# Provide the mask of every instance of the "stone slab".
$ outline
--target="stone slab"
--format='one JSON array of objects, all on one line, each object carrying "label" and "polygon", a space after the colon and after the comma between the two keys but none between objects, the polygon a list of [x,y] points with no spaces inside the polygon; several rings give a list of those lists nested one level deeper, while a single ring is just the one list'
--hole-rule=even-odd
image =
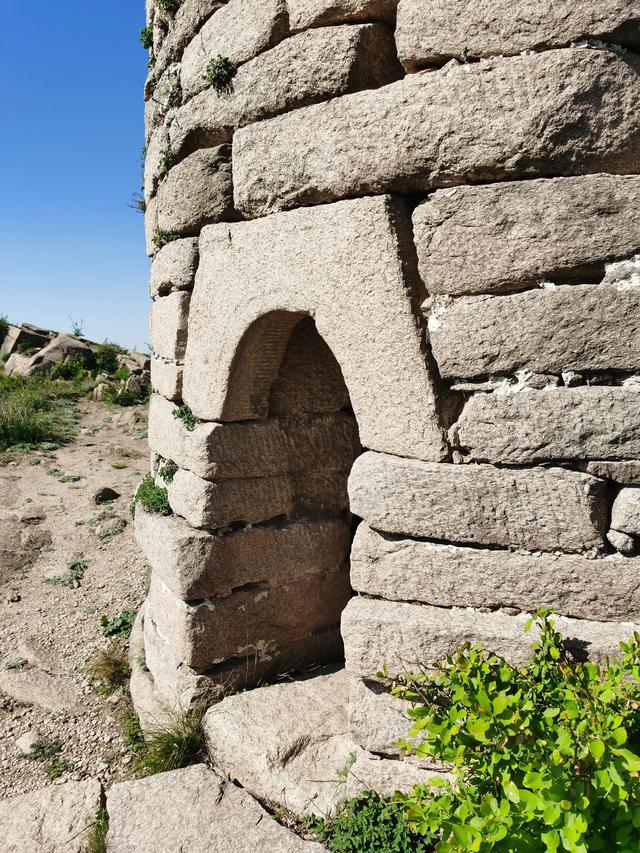
[{"label": "stone slab", "polygon": [[322,472],[314,471],[288,476],[260,477],[212,481],[203,479],[184,469],[178,469],[167,489],[172,510],[194,527],[215,530],[238,524],[253,524],[270,520],[285,515],[288,519],[320,514],[338,515],[348,510],[347,472]]},{"label": "stone slab", "polygon": [[350,681],[349,720],[349,730],[356,743],[368,752],[385,755],[399,755],[399,748],[394,745],[400,738],[406,738],[414,722],[406,714],[408,705],[405,701],[391,695],[383,685],[375,681],[368,682],[354,676]]},{"label": "stone slab", "polygon": [[419,540],[384,536],[361,523],[354,539],[351,556],[351,583],[356,592],[395,601],[420,602],[440,607],[471,607],[484,610],[507,609],[532,612],[544,605],[561,615],[599,621],[633,621],[640,611],[640,561],[612,555],[596,559],[578,554],[527,553],[446,545]]},{"label": "stone slab", "polygon": [[[523,665],[530,660],[530,649],[536,634],[525,634],[524,627],[530,617],[526,614],[512,616],[500,611],[485,613],[470,609],[447,609],[416,604],[387,602],[359,597],[351,600],[343,614],[342,629],[345,645],[346,667],[351,675],[374,681],[385,664],[390,677],[431,667],[457,648],[468,642],[481,644],[488,650],[500,655],[513,665]],[[555,616],[555,628],[569,641],[569,646],[580,659],[587,658],[598,663],[621,655],[619,643],[628,641],[638,627],[638,623],[617,623],[577,620]]]},{"label": "stone slab", "polygon": [[636,61],[604,50],[573,48],[447,67],[437,72],[414,75],[374,91],[348,95],[240,129],[233,138],[233,168],[236,205],[248,219],[303,205],[325,204],[346,197],[389,192],[412,193],[458,184],[600,172],[627,173],[640,171],[640,122],[636,107],[640,93],[640,76]]},{"label": "stone slab", "polygon": [[413,219],[421,275],[430,294],[460,294],[512,292],[535,286],[542,281],[591,281],[603,277],[605,264],[638,253],[640,238],[634,224],[635,211],[640,203],[640,177],[633,175],[599,175],[541,179],[478,186],[463,186],[437,191],[415,209]]},{"label": "stone slab", "polygon": [[516,4],[505,0],[481,0],[472,4],[465,0],[401,0],[398,9],[396,36],[399,55],[406,69],[412,71],[426,66],[442,64],[452,57],[463,60],[498,55],[517,54],[525,50],[541,50],[568,45],[585,38],[623,44],[636,50],[640,45],[640,3],[636,0],[601,0],[596,4],[587,0],[524,0]]},{"label": "stone slab", "polygon": [[246,62],[260,53],[273,47],[288,34],[286,0],[262,0],[258,3],[253,0],[230,0],[227,4],[208,20],[184,50],[181,66],[181,85],[185,98],[192,97],[208,85],[205,75],[208,62],[217,55],[227,58],[236,65]]},{"label": "stone slab", "polygon": [[465,460],[509,464],[521,464],[559,460],[579,460],[587,458],[625,459],[640,456],[640,388],[584,386],[576,388],[551,388],[547,390],[524,390],[513,393],[476,394],[467,402],[459,419],[450,431],[451,440],[464,456]]},{"label": "stone slab", "polygon": [[160,297],[152,303],[150,315],[150,335],[152,349],[155,356],[168,361],[183,361],[187,341],[190,293],[182,291],[177,291],[166,296]]},{"label": "stone slab", "polygon": [[168,399],[176,402],[181,400],[183,379],[183,366],[174,362],[169,362],[152,356],[151,363],[151,382],[154,392]]},{"label": "stone slab", "polygon": [[198,262],[198,243],[197,238],[188,238],[172,241],[166,245],[158,252],[153,261],[150,275],[149,292],[152,299],[166,295],[172,291],[185,290],[191,290],[193,286]]},{"label": "stone slab", "polygon": [[193,430],[187,430],[181,421],[174,417],[175,405],[155,394],[150,401],[149,416],[149,445],[153,451],[206,479],[218,479],[279,476],[308,470],[325,471],[348,470],[360,451],[357,424],[351,415],[341,412],[313,415],[302,415],[241,424],[198,423]]},{"label": "stone slab", "polygon": [[158,188],[157,197],[158,206],[157,213],[158,228],[163,231],[185,235],[195,235],[204,225],[233,218],[233,198],[231,168],[228,145],[215,148],[196,151],[171,169]]},{"label": "stone slab", "polygon": [[394,24],[398,0],[288,0],[290,26],[293,31],[302,30],[311,27],[320,27],[350,22],[356,22],[380,20]]},{"label": "stone slab", "polygon": [[602,546],[608,515],[606,483],[588,475],[559,468],[499,469],[489,465],[434,464],[368,452],[356,459],[349,481],[349,493],[352,512],[367,521],[369,525],[381,531],[453,542],[523,547],[533,550],[585,551]]},{"label": "stone slab", "polygon": [[[263,419],[268,415],[271,390],[294,328],[309,313],[340,366],[358,422],[362,445],[422,458],[441,459],[446,452],[431,379],[427,369],[412,298],[419,293],[410,222],[400,199],[384,197],[360,199],[318,208],[303,209],[257,221],[205,228],[200,239],[200,262],[192,302],[186,361],[184,399],[198,417],[207,420]],[[201,382],[205,371],[209,382]]]},{"label": "stone slab", "polygon": [[351,768],[347,778],[347,797],[352,798],[365,791],[374,790],[381,795],[391,797],[395,792],[410,793],[417,784],[429,787],[430,781],[435,777],[454,778],[442,770],[438,772],[418,766],[409,759],[404,760],[385,758],[368,754],[358,754]]},{"label": "stone slab", "polygon": [[91,779],[81,782],[70,782],[60,785],[50,786],[36,791],[0,801],[0,847],[4,853],[74,853],[88,853],[90,829],[101,806],[102,789],[98,779]]},{"label": "stone slab", "polygon": [[341,565],[348,558],[351,536],[349,523],[343,518],[249,527],[221,536],[194,529],[178,516],[162,516],[146,512],[137,505],[135,521],[135,538],[153,569],[154,575],[163,581],[179,598],[190,600],[212,596],[225,597],[237,588],[253,582],[273,582],[282,581]]},{"label": "stone slab", "polygon": [[252,853],[258,849],[275,853],[320,853],[324,848],[319,844],[305,841],[277,822],[249,795],[203,764],[186,768],[114,785],[107,794],[107,808],[110,820],[107,841],[109,853],[140,853],[144,851],[168,853]]},{"label": "stone slab", "polygon": [[202,147],[208,147],[230,142],[236,128],[311,104],[363,89],[374,88],[398,80],[402,73],[395,51],[394,35],[385,27],[374,23],[358,26],[324,28],[310,31],[288,38],[272,49],[241,66],[233,80],[231,91],[220,93],[209,87],[189,101],[177,112],[171,126],[171,148],[179,156]]},{"label": "stone slab", "polygon": [[512,374],[521,369],[542,373],[561,373],[571,371],[632,371],[640,369],[640,287],[620,287],[616,285],[564,285],[559,287],[542,288],[512,295],[463,297],[453,301],[435,299],[429,319],[429,331],[434,355],[441,375],[446,378],[472,378],[490,375]]},{"label": "stone slab", "polygon": [[594,476],[612,480],[623,485],[640,485],[640,460],[630,460],[622,462],[597,460],[589,462],[587,466],[587,473]]}]

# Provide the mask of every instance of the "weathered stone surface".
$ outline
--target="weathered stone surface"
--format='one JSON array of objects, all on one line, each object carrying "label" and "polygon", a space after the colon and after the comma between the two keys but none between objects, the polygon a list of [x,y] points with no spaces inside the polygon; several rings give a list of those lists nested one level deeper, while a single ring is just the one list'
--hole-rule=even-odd
[{"label": "weathered stone surface", "polygon": [[273,47],[288,34],[286,0],[262,0],[258,3],[253,0],[230,0],[227,4],[208,20],[184,51],[181,68],[181,81],[184,97],[192,97],[208,85],[205,75],[209,61],[217,55],[225,56],[237,65],[251,59],[260,53]]},{"label": "weathered stone surface", "polygon": [[609,542],[619,553],[629,557],[635,556],[638,551],[638,547],[639,543],[637,539],[630,535],[613,529],[610,529],[607,533],[606,537]]},{"label": "weathered stone surface", "polygon": [[81,782],[69,782],[62,785],[48,787],[23,795],[0,801],[0,847],[4,853],[74,853],[88,853],[90,827],[95,821],[96,815],[101,806],[101,785],[97,779],[91,779]]},{"label": "weathered stone surface", "polygon": [[162,74],[169,64],[180,61],[182,53],[189,42],[198,32],[207,19],[224,4],[218,0],[184,0],[181,4],[172,21],[172,25],[159,50],[155,51],[155,61],[153,67],[150,71],[145,86],[145,97],[150,99],[153,94],[155,87]]},{"label": "weathered stone surface", "polygon": [[608,512],[605,483],[588,475],[558,468],[498,469],[488,465],[461,465],[428,463],[369,452],[359,457],[354,464],[349,481],[350,509],[375,528],[383,531],[462,543],[515,546],[544,550],[580,551],[602,546]]},{"label": "weathered stone surface", "polygon": [[528,49],[538,50],[564,46],[584,38],[603,40],[636,48],[640,45],[640,3],[636,0],[603,0],[597,4],[583,0],[527,0],[515,4],[505,0],[484,0],[471,4],[466,0],[401,0],[398,9],[396,36],[399,55],[406,69],[413,71],[429,65],[440,64],[453,57],[460,59],[516,54]]},{"label": "weathered stone surface", "polygon": [[361,523],[354,539],[351,557],[351,584],[357,592],[396,601],[417,601],[441,607],[471,607],[490,610],[508,608],[532,612],[544,604],[556,613],[576,618],[606,621],[632,621],[640,611],[640,561],[624,559],[616,555],[593,559],[577,554],[523,553],[477,548],[469,548],[384,536]]},{"label": "weathered stone surface", "polygon": [[346,782],[339,774],[349,762],[351,753],[360,751],[348,735],[347,710],[349,682],[346,672],[342,670],[330,675],[321,675],[301,681],[271,686],[228,697],[208,711],[203,720],[209,754],[213,763],[256,797],[299,814],[331,814],[345,795]]},{"label": "weathered stone surface", "polygon": [[[385,663],[391,676],[429,667],[466,642],[481,643],[485,648],[502,656],[515,666],[528,662],[535,631],[527,634],[524,629],[529,617],[526,613],[510,617],[502,611],[483,613],[470,609],[448,609],[415,604],[397,603],[353,597],[343,614],[342,631],[345,643],[346,667],[350,674],[373,681]],[[580,660],[584,658],[603,663],[606,657],[615,658],[620,654],[619,643],[628,640],[638,628],[638,624],[575,620],[558,616],[555,620],[555,627],[567,640],[569,647]]]},{"label": "weathered stone surface", "polygon": [[405,701],[391,695],[383,685],[377,682],[366,682],[359,678],[351,678],[348,716],[350,733],[356,743],[369,752],[387,755],[398,755],[399,749],[394,745],[400,738],[406,738],[413,724],[406,712],[408,705]]},{"label": "weathered stone surface", "polygon": [[288,0],[290,26],[293,31],[301,30],[311,27],[318,27],[342,23],[378,20],[386,21],[390,23],[394,23],[398,0]]},{"label": "weathered stone surface", "polygon": [[630,461],[618,462],[612,461],[593,461],[588,463],[587,468],[587,472],[594,476],[612,480],[623,485],[640,485],[640,460],[634,460]]},{"label": "weathered stone surface", "polygon": [[231,141],[234,129],[304,106],[358,90],[377,87],[398,79],[401,75],[392,33],[382,25],[370,24],[361,26],[325,28],[309,31],[285,40],[277,46],[240,67],[229,93],[219,93],[210,88],[199,94],[179,110],[171,127],[171,149],[178,154]]},{"label": "weathered stone surface", "polygon": [[348,509],[347,472],[323,472],[313,471],[284,476],[244,478],[212,481],[203,479],[184,469],[179,469],[168,487],[169,502],[174,512],[186,519],[192,526],[199,528],[219,529],[238,523],[255,523],[267,521],[282,515],[292,518],[317,513],[329,513],[338,514]]},{"label": "weathered stone surface", "polygon": [[204,765],[200,764],[135,781],[117,783],[107,794],[107,809],[109,814],[108,853],[139,853],[143,851],[169,853],[251,853],[258,850],[280,853],[321,853],[323,846],[312,842],[306,842],[278,823],[250,796]]},{"label": "weathered stone surface", "polygon": [[476,394],[467,402],[459,419],[450,432],[451,438],[468,460],[514,464],[595,457],[619,459],[640,455],[640,389],[616,387],[584,387],[541,390],[525,390],[514,393]]},{"label": "weathered stone surface", "polygon": [[152,386],[155,392],[170,400],[177,401],[181,399],[182,392],[183,366],[173,362],[166,362],[159,358],[153,357],[151,360],[151,380]]},{"label": "weathered stone surface", "polygon": [[541,373],[560,373],[572,370],[580,371],[633,370],[640,368],[640,288],[619,288],[614,285],[564,285],[505,296],[463,297],[452,302],[437,299],[428,321],[433,352],[442,376],[448,378],[471,378],[494,374],[511,374],[522,368]]},{"label": "weathered stone surface", "polygon": [[16,326],[9,324],[5,335],[0,344],[0,356],[18,352],[18,348],[27,347],[41,348],[46,346],[54,337],[54,333],[43,329],[36,330],[28,325]]},{"label": "weathered stone surface", "polygon": [[144,218],[146,254],[151,257],[157,253],[158,249],[155,240],[157,229],[157,198],[153,197],[146,205]]},{"label": "weathered stone surface", "polygon": [[158,185],[166,170],[165,156],[171,146],[168,125],[166,122],[155,129],[150,138],[146,148],[144,159],[144,176],[143,181],[144,199],[146,204],[156,193]]},{"label": "weathered stone surface", "polygon": [[[208,420],[243,420],[267,417],[271,385],[277,374],[292,331],[308,312],[313,315],[318,331],[329,346],[341,367],[365,446],[433,460],[443,458],[445,446],[410,297],[416,283],[412,261],[410,224],[401,201],[387,197],[362,199],[288,213],[253,222],[207,228],[200,237],[200,262],[193,296],[185,369],[185,401],[198,417]],[[202,382],[203,370],[209,381]]]},{"label": "weathered stone surface", "polygon": [[623,488],[619,493],[614,502],[612,510],[611,521],[611,527],[618,531],[634,536],[640,536],[640,488]]},{"label": "weathered stone surface", "polygon": [[634,225],[635,212],[640,204],[640,180],[637,176],[586,175],[577,177],[531,180],[481,186],[462,186],[447,190],[439,190],[415,209],[413,221],[421,275],[430,294],[495,293],[525,289],[542,281],[595,280],[603,275],[605,263],[638,252],[640,237]]},{"label": "weathered stone surface", "polygon": [[350,546],[350,527],[345,520],[300,521],[288,524],[246,528],[221,536],[194,529],[178,516],[165,517],[143,511],[138,504],[135,520],[136,539],[153,569],[154,575],[161,580],[179,597],[186,600],[215,596],[222,597],[230,595],[233,590],[253,582],[278,582],[342,565],[348,557]]},{"label": "weathered stone surface", "polygon": [[155,356],[168,361],[182,361],[186,350],[190,294],[183,291],[178,291],[157,299],[151,305],[150,320],[150,331],[151,345]]},{"label": "weathered stone surface", "polygon": [[240,129],[234,136],[233,164],[236,206],[249,218],[297,206],[324,203],[350,196],[372,193],[421,191],[460,183],[602,172],[621,173],[640,171],[640,127],[636,107],[640,92],[640,77],[635,60],[624,59],[611,52],[589,49],[568,49],[445,68],[438,72],[415,75],[377,90],[349,95]]},{"label": "weathered stone surface", "polygon": [[47,345],[32,356],[23,375],[30,376],[45,373],[51,369],[54,365],[64,363],[70,360],[83,362],[89,368],[95,361],[94,352],[87,342],[74,335],[62,333],[52,339]]},{"label": "weathered stone surface", "polygon": [[408,793],[417,785],[429,785],[430,780],[437,776],[441,778],[448,775],[442,771],[438,772],[420,767],[410,760],[389,759],[371,755],[359,753],[350,770],[347,780],[347,797],[352,798],[365,791],[374,790],[383,796],[391,796],[397,791]]},{"label": "weathered stone surface", "polygon": [[339,623],[341,613],[351,595],[348,566],[343,566],[275,583],[252,583],[225,598],[208,598],[200,603],[187,603],[177,598],[159,578],[152,580],[146,603],[146,615],[153,620],[159,634],[167,640],[176,658],[197,669],[208,669],[226,660],[248,658],[256,654],[268,655],[279,647]]},{"label": "weathered stone surface", "polygon": [[128,685],[132,703],[140,721],[141,728],[146,732],[156,731],[170,727],[175,718],[174,710],[179,710],[172,705],[166,705],[155,688],[153,679],[147,667],[143,628],[144,616],[144,604],[135,619],[129,641],[128,658],[131,674]]},{"label": "weathered stone surface", "polygon": [[193,430],[187,430],[181,421],[174,417],[175,405],[155,394],[151,399],[149,413],[149,444],[152,450],[205,479],[218,479],[277,476],[310,470],[321,471],[347,471],[360,451],[357,424],[351,415],[341,412],[283,418],[273,418],[260,422],[231,424],[209,423],[198,423]]},{"label": "weathered stone surface", "polygon": [[172,233],[193,234],[205,225],[226,219],[233,215],[232,180],[228,145],[215,148],[196,151],[172,169],[158,188],[158,229]]},{"label": "weathered stone surface", "polygon": [[166,295],[173,290],[188,290],[192,289],[198,262],[198,238],[187,238],[173,241],[163,247],[156,255],[151,268],[149,289],[150,297],[155,298]]},{"label": "weathered stone surface", "polygon": [[158,81],[154,91],[153,97],[146,101],[144,109],[145,127],[145,142],[149,144],[153,130],[161,125],[167,117],[170,122],[175,105],[181,103],[182,96],[180,82],[180,64],[171,62],[164,71]]}]

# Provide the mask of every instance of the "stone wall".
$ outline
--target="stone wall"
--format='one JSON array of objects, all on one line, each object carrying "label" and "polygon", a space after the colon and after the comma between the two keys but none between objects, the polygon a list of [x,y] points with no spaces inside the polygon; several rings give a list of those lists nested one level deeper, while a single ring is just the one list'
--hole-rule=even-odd
[{"label": "stone wall", "polygon": [[[149,432],[153,469],[170,459],[178,468],[168,488],[172,517],[136,513],[137,534],[154,572],[141,619],[149,676],[146,687],[168,705],[187,705],[204,690],[236,688],[287,671],[344,657],[353,682],[351,716],[354,735],[364,747],[387,753],[406,722],[381,689],[376,674],[385,662],[391,673],[430,663],[465,640],[480,640],[514,661],[525,659],[530,641],[522,632],[526,614],[543,604],[551,606],[577,654],[602,660],[640,621],[640,199],[640,0],[475,0],[185,0],[173,15],[147,2],[155,42],[146,90],[146,229],[151,271],[152,400]],[[187,405],[198,422],[191,431],[174,414]]]}]

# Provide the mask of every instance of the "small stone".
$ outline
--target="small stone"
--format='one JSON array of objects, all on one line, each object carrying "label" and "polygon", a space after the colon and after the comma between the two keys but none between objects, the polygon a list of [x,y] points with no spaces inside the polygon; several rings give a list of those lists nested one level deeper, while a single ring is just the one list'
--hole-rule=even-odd
[{"label": "small stone", "polygon": [[109,487],[101,487],[95,494],[93,498],[95,504],[100,505],[110,501],[116,500],[120,497],[120,493]]},{"label": "small stone", "polygon": [[15,744],[20,753],[25,756],[30,754],[33,748],[40,738],[36,731],[32,730],[19,737]]},{"label": "small stone", "polygon": [[636,541],[633,537],[626,533],[611,528],[608,532],[606,537],[610,544],[620,553],[626,556],[635,556],[637,549],[637,545]]}]

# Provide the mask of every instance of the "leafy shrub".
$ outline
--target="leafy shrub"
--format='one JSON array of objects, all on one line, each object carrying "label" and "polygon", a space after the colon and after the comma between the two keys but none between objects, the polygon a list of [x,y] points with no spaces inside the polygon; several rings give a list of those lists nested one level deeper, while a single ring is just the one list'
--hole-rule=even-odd
[{"label": "leafy shrub", "polygon": [[171,508],[169,504],[167,490],[156,485],[152,474],[148,474],[142,481],[137,490],[134,496],[132,504],[132,510],[134,510],[136,502],[140,502],[147,511],[165,516],[171,514]]},{"label": "leafy shrub", "polygon": [[425,853],[433,849],[430,842],[436,839],[428,833],[421,834],[411,828],[405,818],[403,802],[393,797],[384,797],[372,791],[367,791],[345,803],[334,818],[323,818],[311,817],[306,820],[307,829],[311,832],[334,853]]},{"label": "leafy shrub", "polygon": [[51,368],[49,372],[50,378],[54,380],[72,380],[85,378],[86,372],[86,364],[82,358],[74,357],[70,357],[64,362],[55,363]]},{"label": "leafy shrub", "polygon": [[144,49],[148,50],[152,49],[153,45],[153,25],[149,24],[140,30],[140,40],[142,45]]},{"label": "leafy shrub", "polygon": [[118,369],[118,356],[126,353],[126,350],[114,343],[106,340],[105,342],[96,346],[96,369],[97,373],[103,373],[109,375],[115,374]]},{"label": "leafy shrub", "polygon": [[0,343],[1,345],[8,332],[9,328],[9,324],[7,315],[0,315]]},{"label": "leafy shrub", "polygon": [[572,660],[562,636],[555,632],[549,610],[541,609],[533,620],[540,631],[540,639],[533,644],[530,664],[515,668],[496,655],[467,644],[439,664],[434,673],[403,677],[394,685],[394,694],[414,703],[409,715],[416,721],[402,748],[453,765],[455,782],[438,781],[438,793],[420,786],[404,798],[408,828],[415,833],[440,832],[437,853],[457,851],[496,851],[585,853],[589,851],[638,851],[640,843],[640,634],[621,646],[623,656],[619,662],[608,662],[604,667]]},{"label": "leafy shrub", "polygon": [[183,424],[188,431],[193,431],[197,424],[197,420],[189,406],[183,404],[173,409],[173,415],[176,419],[181,420]]},{"label": "leafy shrub", "polygon": [[119,637],[126,639],[130,636],[136,616],[134,612],[125,610],[112,619],[105,615],[101,616],[100,622],[104,636]]},{"label": "leafy shrub", "polygon": [[144,734],[140,724],[139,718],[135,711],[128,709],[122,716],[121,720],[122,724],[122,740],[129,750],[135,754],[140,752],[144,747]]},{"label": "leafy shrub", "polygon": [[176,463],[171,460],[165,460],[163,464],[159,467],[158,472],[158,476],[167,483],[169,483],[173,481],[174,476],[178,469]]},{"label": "leafy shrub", "polygon": [[221,93],[230,91],[232,87],[232,81],[237,72],[237,68],[229,58],[218,55],[211,59],[207,66],[204,76],[206,80],[216,91]]}]

